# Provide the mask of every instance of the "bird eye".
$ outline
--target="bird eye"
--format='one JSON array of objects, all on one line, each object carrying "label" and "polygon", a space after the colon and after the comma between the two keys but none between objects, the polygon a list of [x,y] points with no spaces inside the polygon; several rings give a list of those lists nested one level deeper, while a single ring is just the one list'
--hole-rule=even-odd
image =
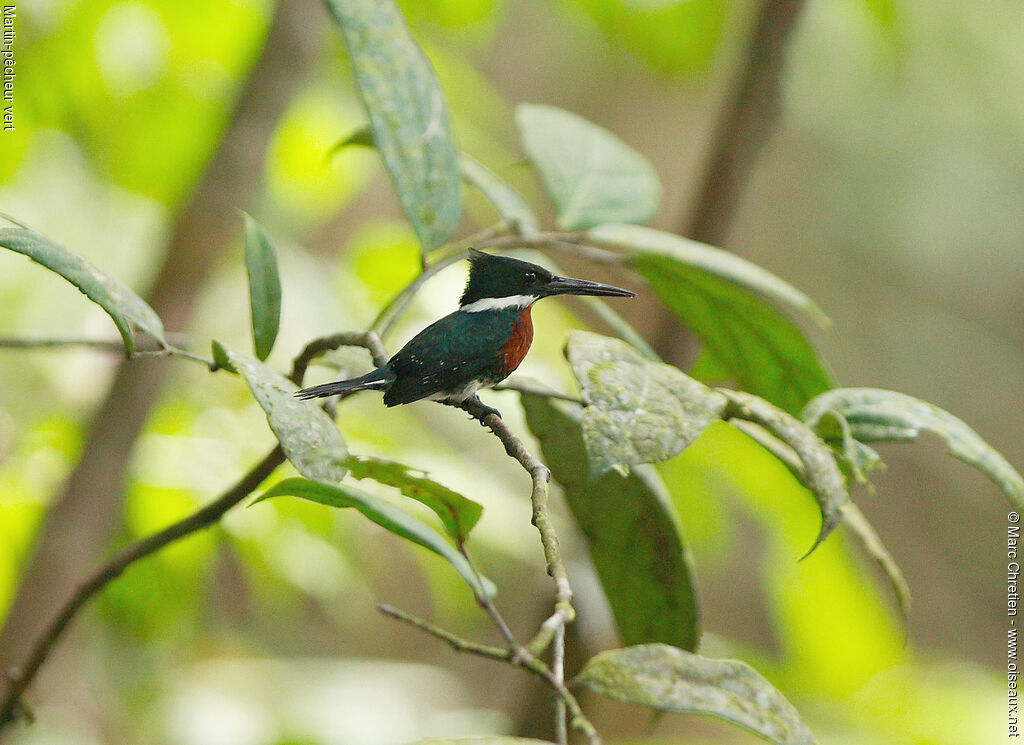
[{"label": "bird eye", "polygon": [[537,274],[532,271],[525,273],[524,278],[527,283],[534,283],[537,279]]}]

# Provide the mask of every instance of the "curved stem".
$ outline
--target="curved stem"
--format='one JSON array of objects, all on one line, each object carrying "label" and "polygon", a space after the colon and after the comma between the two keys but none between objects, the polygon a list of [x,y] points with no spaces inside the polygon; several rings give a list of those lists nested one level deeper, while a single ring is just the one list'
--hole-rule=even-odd
[{"label": "curved stem", "polygon": [[10,685],[0,706],[0,727],[15,720],[21,707],[20,699],[45,662],[56,643],[84,605],[108,584],[119,576],[130,566],[173,542],[209,526],[218,521],[226,511],[241,501],[259,486],[285,459],[283,451],[278,445],[233,486],[215,500],[193,514],[155,534],[129,545],[109,558],[85,581],[81,584],[43,631],[23,666],[19,669],[8,671]]},{"label": "curved stem", "polygon": [[[0,729],[16,720],[26,710],[21,699],[60,638],[86,603],[133,564],[174,542],[210,526],[220,520],[226,512],[251,494],[286,459],[281,446],[277,445],[233,486],[216,499],[190,515],[158,532],[129,545],[106,560],[80,585],[51,619],[31,648],[26,660],[19,668],[7,671],[8,687],[0,704]],[[341,345],[367,346],[375,359],[386,358],[377,336],[371,332],[361,334],[339,334],[314,340],[308,344],[295,360],[289,377],[295,384],[300,384],[311,359]]]}]

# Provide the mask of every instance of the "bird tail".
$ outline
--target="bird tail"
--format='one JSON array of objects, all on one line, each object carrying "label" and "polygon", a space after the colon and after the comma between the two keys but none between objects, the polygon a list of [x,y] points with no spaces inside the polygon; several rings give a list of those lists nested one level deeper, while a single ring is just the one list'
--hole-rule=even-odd
[{"label": "bird tail", "polygon": [[312,399],[369,389],[386,390],[395,379],[395,375],[387,365],[365,375],[348,380],[336,381],[299,390],[295,395],[303,399]]}]

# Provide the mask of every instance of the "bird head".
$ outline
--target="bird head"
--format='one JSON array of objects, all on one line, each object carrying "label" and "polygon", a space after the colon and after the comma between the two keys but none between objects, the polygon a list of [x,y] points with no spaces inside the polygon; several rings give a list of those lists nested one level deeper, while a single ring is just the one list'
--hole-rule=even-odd
[{"label": "bird head", "polygon": [[537,300],[546,297],[565,294],[622,297],[634,297],[633,292],[606,284],[584,280],[559,276],[538,265],[509,257],[493,255],[471,249],[469,279],[460,301],[460,307],[464,310],[483,310],[513,307],[527,307]]}]

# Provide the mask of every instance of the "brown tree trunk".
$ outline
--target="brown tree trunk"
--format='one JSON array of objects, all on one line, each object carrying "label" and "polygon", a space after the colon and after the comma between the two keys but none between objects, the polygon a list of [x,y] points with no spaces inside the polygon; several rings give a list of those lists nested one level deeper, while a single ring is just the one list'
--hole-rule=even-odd
[{"label": "brown tree trunk", "polygon": [[[726,244],[732,224],[758,156],[771,136],[778,118],[781,95],[780,90],[786,47],[804,5],[804,0],[765,0],[760,9],[734,92],[722,110],[712,138],[711,151],[700,183],[697,200],[687,221],[680,228],[681,234],[699,241],[721,247]],[[680,344],[680,339],[689,338],[683,334],[675,317],[665,310],[655,348],[668,361],[681,362],[693,354],[689,343]]]}]

